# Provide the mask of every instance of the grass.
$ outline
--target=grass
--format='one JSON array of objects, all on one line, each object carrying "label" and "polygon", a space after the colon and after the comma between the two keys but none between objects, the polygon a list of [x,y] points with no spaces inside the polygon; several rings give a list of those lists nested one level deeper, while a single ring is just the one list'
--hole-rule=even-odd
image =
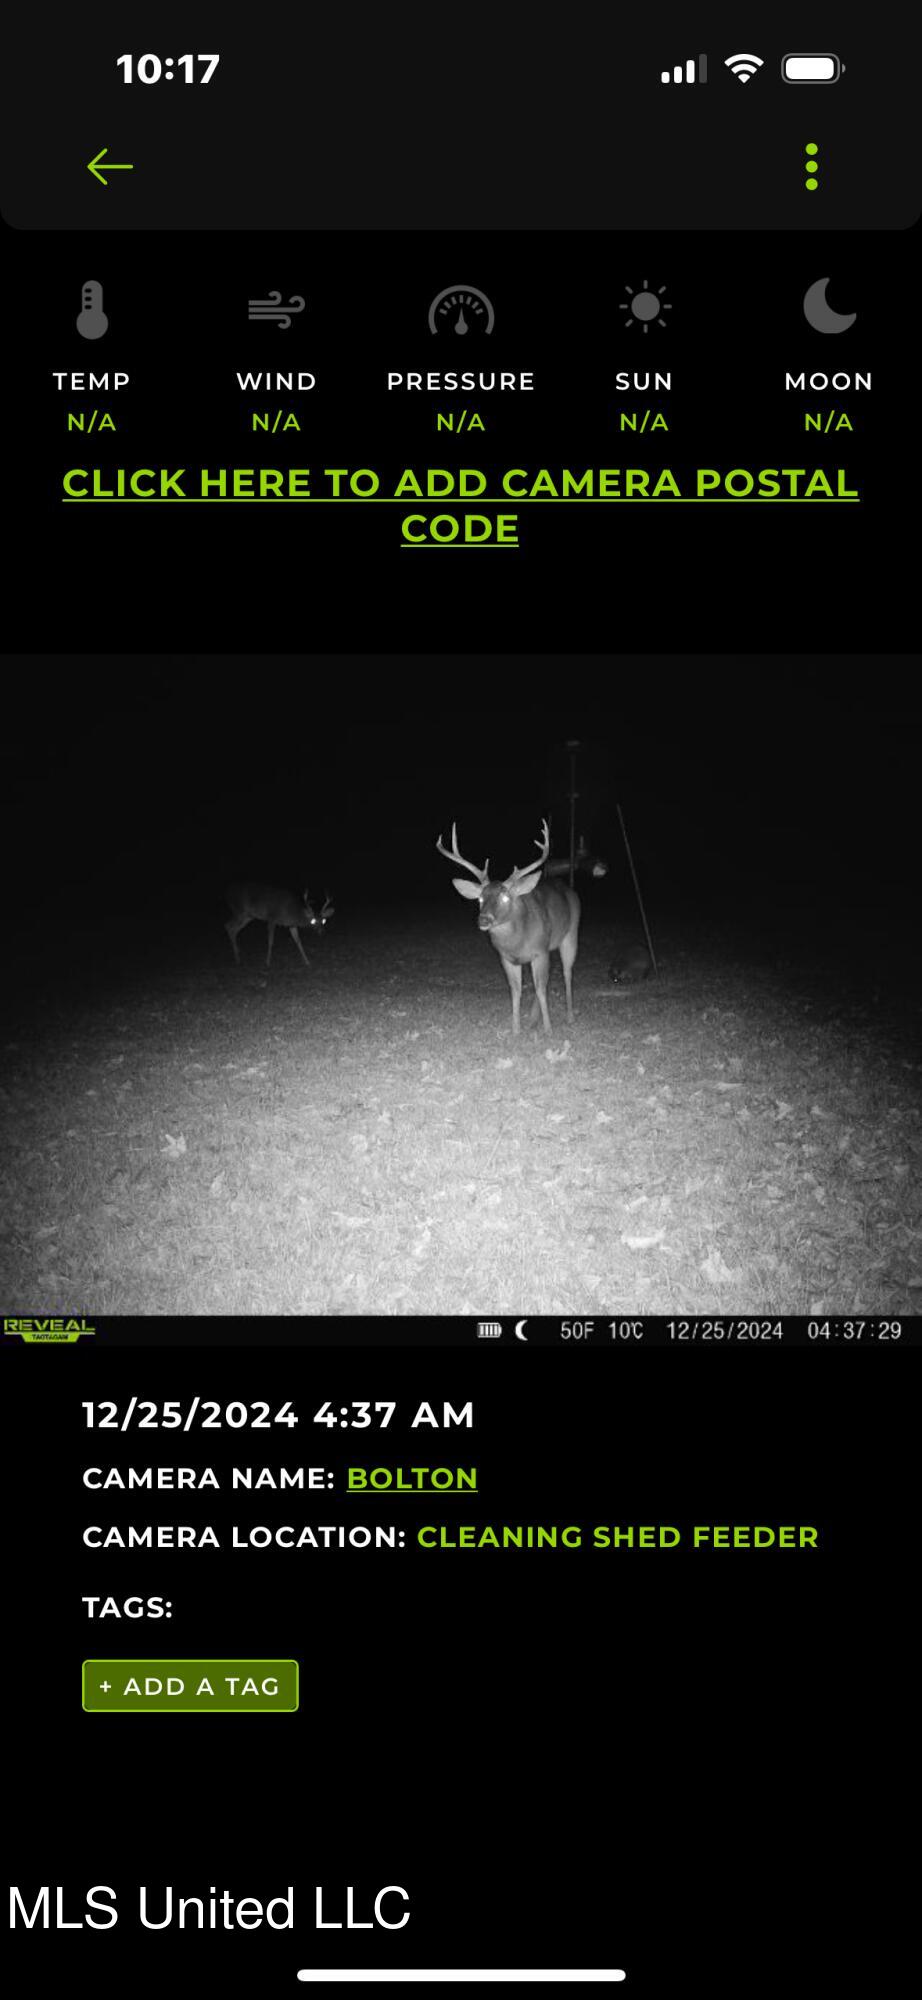
[{"label": "grass", "polygon": [[738,938],[664,937],[660,978],[623,990],[607,982],[611,940],[589,931],[575,971],[576,1020],[567,1026],[557,960],[550,989],[553,1039],[511,1035],[511,1008],[500,965],[464,910],[394,928],[339,919],[306,971],[283,933],[266,976],[262,927],[243,933],[239,971],[218,931],[212,949],[175,940],[168,955],[92,971],[93,941],[69,988],[33,969],[13,991],[29,993],[4,1049],[1,1290],[5,1312],[116,1314],[782,1314],[906,1314],[922,1305],[918,1214],[919,1078],[903,1016],[869,980],[843,983],[840,965],[746,953]]}]

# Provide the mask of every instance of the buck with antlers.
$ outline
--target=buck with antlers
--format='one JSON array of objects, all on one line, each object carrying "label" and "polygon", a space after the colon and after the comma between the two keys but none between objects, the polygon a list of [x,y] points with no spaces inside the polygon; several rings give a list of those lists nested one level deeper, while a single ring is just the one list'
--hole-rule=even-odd
[{"label": "buck with antlers", "polygon": [[535,1022],[540,1014],[546,1034],[551,1032],[546,996],[551,951],[559,951],[564,976],[568,1020],[572,1020],[572,970],[577,953],[581,901],[568,885],[543,879],[550,843],[547,821],[543,821],[538,859],[523,868],[516,867],[502,883],[490,881],[487,861],[481,869],[458,852],[456,823],[452,828],[451,850],[438,839],[437,850],[470,873],[476,881],[453,878],[453,885],[462,898],[479,901],[478,925],[499,953],[511,989],[514,1035],[519,1033],[523,965],[531,965],[535,994],[529,1025]]},{"label": "buck with antlers", "polygon": [[253,919],[265,922],[268,928],[268,945],[266,965],[270,966],[275,929],[278,925],[286,927],[307,967],[309,963],[298,934],[300,928],[306,929],[316,938],[321,937],[327,921],[334,913],[334,906],[327,891],[322,909],[314,911],[306,888],[301,899],[289,891],[268,885],[247,882],[231,884],[225,892],[227,902],[233,914],[225,926],[238,965],[240,960],[237,938],[240,931]]}]

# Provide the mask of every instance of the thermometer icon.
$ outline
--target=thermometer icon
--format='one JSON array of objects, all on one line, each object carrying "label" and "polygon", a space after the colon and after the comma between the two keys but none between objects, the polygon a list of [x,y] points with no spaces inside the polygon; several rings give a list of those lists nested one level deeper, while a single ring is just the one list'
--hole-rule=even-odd
[{"label": "thermometer icon", "polygon": [[108,318],[103,309],[103,294],[101,284],[95,281],[86,281],[81,290],[81,310],[76,321],[78,333],[85,339],[96,340],[106,333],[109,323]]}]

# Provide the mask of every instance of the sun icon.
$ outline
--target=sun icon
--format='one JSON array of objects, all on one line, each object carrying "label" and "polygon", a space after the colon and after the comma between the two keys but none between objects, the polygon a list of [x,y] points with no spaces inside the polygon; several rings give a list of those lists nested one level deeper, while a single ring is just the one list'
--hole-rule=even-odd
[{"label": "sun icon", "polygon": [[628,303],[621,305],[620,310],[630,315],[626,324],[629,331],[634,318],[641,324],[645,335],[649,332],[651,324],[658,323],[661,330],[665,330],[666,322],[662,315],[672,310],[671,305],[662,300],[666,289],[663,285],[656,291],[651,290],[649,281],[645,279],[642,288],[636,291],[630,286],[624,287],[628,294]]}]

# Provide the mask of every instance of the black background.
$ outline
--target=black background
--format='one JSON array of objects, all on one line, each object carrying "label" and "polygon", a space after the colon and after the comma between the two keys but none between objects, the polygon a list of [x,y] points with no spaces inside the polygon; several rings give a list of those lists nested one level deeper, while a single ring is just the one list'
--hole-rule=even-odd
[{"label": "black background", "polygon": [[[15,1534],[7,1697],[19,1714],[26,1780],[9,1837],[21,1889],[62,1879],[75,1900],[94,1882],[117,1886],[124,1918],[113,1933],[32,1934],[18,1943],[30,1985],[90,1978],[100,1996],[180,1979],[180,1990],[293,1991],[300,1964],[622,1965],[633,1995],[895,1991],[909,1920],[899,1799],[909,1717],[910,1403],[901,1351],[590,1353],[371,1354],[94,1350],[86,1339],[72,1349],[8,1349],[7,1411],[40,1442],[6,1503]],[[94,1554],[80,1543],[85,1522],[394,1519],[407,1531],[440,1512],[455,1521],[807,1523],[820,1528],[818,1553],[559,1552]],[[301,1711],[290,1717],[98,1717],[80,1713],[80,1659],[117,1655],[294,1656],[302,1661]],[[477,1464],[482,1491],[476,1500],[346,1500],[265,1494],[89,1494],[79,1483],[84,1465],[198,1464]],[[85,1433],[81,1401],[138,1397],[295,1398],[302,1421],[297,1432]],[[143,1933],[129,1920],[139,1882],[267,1896],[297,1884],[297,1933]],[[405,1932],[313,1935],[313,1886],[352,1884],[366,1897],[388,1882],[409,1890],[414,1914]],[[176,1607],[171,1621],[84,1623],[81,1594],[166,1594]],[[325,1400],[399,1399],[389,1432],[331,1432],[307,1421]],[[439,1398],[476,1403],[474,1432],[408,1432],[409,1409]]]},{"label": "black background", "polygon": [[[724,227],[813,229],[821,202],[833,227],[902,227],[918,215],[920,193],[914,122],[918,28],[905,7],[883,0],[867,20],[843,20],[839,7],[751,5],[742,21],[732,1],[695,10],[661,4],[653,13],[601,8],[587,0],[543,17],[523,0],[473,0],[434,16],[422,0],[384,11],[372,0],[306,11],[267,0],[250,16],[205,6],[123,8],[98,0],[89,17],[68,17],[35,6],[9,24],[0,154],[0,195],[4,215],[19,227],[123,228],[534,229]],[[788,87],[781,79],[782,54],[834,51],[846,67],[830,87]],[[195,50],[221,53],[221,63],[207,87],[166,78],[165,59]],[[165,74],[153,85],[123,83],[116,59],[125,52],[160,54]],[[705,87],[661,87],[661,69],[702,51],[710,58]],[[807,139],[821,144],[823,193],[804,199],[799,151]],[[109,160],[134,163],[101,187],[85,167],[105,146]],[[726,67],[727,57],[749,51],[763,61],[759,74],[743,85]]]},{"label": "black background", "polygon": [[[341,651],[586,650],[906,650],[911,644],[913,570],[906,553],[914,474],[908,435],[918,318],[918,226],[869,231],[865,197],[881,182],[904,224],[917,212],[910,149],[914,40],[880,8],[860,42],[841,43],[839,16],[748,13],[746,33],[773,62],[746,88],[724,73],[704,90],[665,91],[654,78],[688,43],[687,19],[659,9],[655,26],[618,15],[613,61],[588,64],[575,17],[549,38],[529,19],[509,96],[522,159],[506,180],[511,208],[457,199],[456,173],[473,189],[500,142],[491,92],[506,73],[508,26],[487,36],[481,15],[443,16],[418,68],[396,58],[410,18],[396,26],[381,66],[363,62],[362,7],[347,17],[357,37],[348,89],[303,88],[318,38],[344,33],[343,19],[291,21],[271,6],[231,40],[219,15],[132,17],[97,9],[72,53],[32,14],[8,65],[7,174],[43,194],[42,222],[59,220],[78,180],[80,230],[3,228],[10,362],[6,484],[12,519],[7,634],[20,650]],[[61,506],[61,476],[68,465],[240,465],[374,466],[390,488],[403,466],[468,466],[501,467],[674,466],[687,492],[694,467],[839,466],[863,497],[858,506],[581,504],[522,507],[522,549],[401,549],[402,506],[147,506]],[[427,155],[426,200],[415,229],[390,205],[387,234],[365,228],[357,193],[344,234],[277,226],[310,219],[285,148],[314,144],[318,116],[341,119],[365,90],[402,140]],[[168,213],[141,169],[101,187],[57,152],[71,120],[125,157],[110,115],[120,109],[125,135],[149,136],[163,168],[181,153],[186,120],[217,121],[215,147],[187,176],[188,196]],[[227,49],[226,65],[208,89],[121,87],[113,67],[124,42],[167,49],[170,25],[183,45]],[[535,371],[534,395],[432,397],[386,393],[387,371],[458,367]],[[240,396],[236,372],[264,368],[313,370],[319,387],[296,403],[302,431],[253,435],[251,408],[289,406],[288,395]],[[428,302],[450,284],[479,286],[496,306],[494,335],[432,338]],[[774,55],[805,44],[846,56],[847,75],[830,90],[785,88]],[[328,151],[326,179],[342,190],[356,158],[379,199],[388,182],[360,117],[361,136]],[[594,145],[631,144],[608,229],[577,187],[605,188]],[[118,397],[58,394],[51,370],[127,369],[132,385]],[[785,394],[785,372],[871,371],[872,392]],[[806,286],[827,275],[832,306],[859,319],[838,337],[812,331],[801,312]],[[308,301],[290,332],[247,322],[247,300],[276,290]],[[101,342],[81,340],[74,325],[86,279],[101,282],[111,329]],[[671,394],[624,396],[613,385],[618,369],[671,369]],[[647,335],[622,307],[647,279],[672,308]],[[742,34],[735,9],[709,8],[692,35],[713,50]],[[115,435],[67,433],[67,410],[98,407],[117,417]],[[485,434],[436,432],[436,411],[477,406]],[[667,414],[669,432],[622,432],[620,411],[651,406]],[[559,193],[510,230],[518,187],[532,196],[549,171]],[[812,133],[821,149],[820,191],[804,193],[800,147]],[[850,415],[854,430],[806,434],[804,411]],[[700,148],[703,129],[722,134],[717,163]],[[439,93],[422,87],[441,49]],[[470,98],[463,120],[450,112],[457,91]],[[195,223],[220,216],[225,228],[196,234]],[[420,124],[399,114],[416,97]],[[573,87],[574,62],[593,96]],[[131,234],[142,221],[177,225]],[[599,89],[608,115],[591,116]]]},{"label": "black background", "polygon": [[[20,651],[285,651],[598,651],[905,650],[911,645],[913,570],[907,547],[914,469],[906,429],[918,311],[917,235],[476,237],[350,237],[348,252],[328,237],[29,237],[6,233],[7,267],[16,297],[29,302],[29,344],[19,357],[8,439],[12,509],[6,630]],[[482,466],[492,479],[504,468],[672,467],[688,493],[697,467],[842,467],[861,504],[537,504],[520,508],[521,549],[401,549],[402,505],[61,505],[67,467],[165,466],[195,468],[259,466],[373,467],[391,492],[403,468]],[[459,368],[535,371],[535,392],[488,396],[386,393],[387,372]],[[432,338],[426,322],[430,299],[453,282],[479,285],[496,306],[494,335]],[[807,284],[828,274],[834,309],[859,316],[847,333],[827,337],[808,328],[801,307]],[[308,368],[319,386],[304,397],[239,393],[237,371]],[[305,295],[308,308],[288,333],[247,321],[247,299],[274,290]],[[127,369],[132,386],[118,395],[58,393],[51,371]],[[786,371],[871,373],[872,391],[785,393]],[[667,330],[644,333],[620,307],[647,278],[672,304]],[[101,282],[111,329],[101,342],[84,342],[74,328],[85,278]],[[613,378],[618,371],[672,370],[672,393],[619,394]],[[301,432],[253,435],[250,411],[296,405]],[[67,411],[110,409],[120,426],[114,435],[67,432]],[[437,432],[437,410],[480,410],[485,433]],[[669,432],[622,432],[620,411],[663,410]],[[806,433],[803,414],[846,411],[852,430]]]}]

